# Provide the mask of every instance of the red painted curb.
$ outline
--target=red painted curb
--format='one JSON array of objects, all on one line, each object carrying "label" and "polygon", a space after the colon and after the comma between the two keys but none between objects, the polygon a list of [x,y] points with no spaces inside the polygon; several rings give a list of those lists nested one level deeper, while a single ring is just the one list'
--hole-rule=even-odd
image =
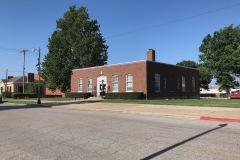
[{"label": "red painted curb", "polygon": [[222,118],[210,117],[202,116],[201,115],[200,120],[205,120],[216,121],[229,122],[235,122],[240,123],[240,119],[236,119],[226,118]]}]

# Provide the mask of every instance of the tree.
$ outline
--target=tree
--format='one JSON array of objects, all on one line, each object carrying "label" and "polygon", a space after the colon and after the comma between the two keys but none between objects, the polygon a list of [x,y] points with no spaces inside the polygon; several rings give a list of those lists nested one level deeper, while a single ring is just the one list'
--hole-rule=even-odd
[{"label": "tree", "polygon": [[193,61],[188,60],[184,60],[181,62],[179,62],[175,65],[182,66],[190,68],[195,68],[199,70],[200,77],[199,78],[199,82],[201,83],[199,83],[201,88],[207,89],[209,88],[208,85],[210,84],[213,77],[210,71],[205,67],[201,64],[199,64]]},{"label": "tree", "polygon": [[108,60],[107,51],[108,47],[105,40],[102,36],[100,32],[100,27],[98,24],[97,20],[90,20],[90,18],[86,7],[81,7],[77,10],[75,4],[74,6],[70,6],[69,10],[64,14],[63,18],[60,18],[56,23],[57,29],[53,33],[49,41],[48,45],[49,53],[45,56],[44,61],[42,64],[42,69],[41,74],[43,78],[44,78],[49,89],[53,91],[59,89],[63,92],[67,91],[70,87],[70,82],[72,71],[73,69],[89,67],[98,66],[107,64],[107,58]]},{"label": "tree", "polygon": [[202,65],[203,64],[198,64],[197,69],[199,70],[200,78],[200,87],[205,89],[209,89],[209,85],[211,82],[213,78],[212,72],[207,68]]},{"label": "tree", "polygon": [[181,62],[179,62],[175,65],[180,66],[182,66],[190,68],[197,68],[197,64],[198,65],[196,62],[188,60],[184,60]]},{"label": "tree", "polygon": [[230,88],[234,88],[235,86],[239,86],[239,82],[235,79],[240,76],[240,28],[239,26],[233,27],[233,25],[229,26],[214,32],[213,37],[209,34],[204,38],[200,47],[199,46],[199,51],[203,53],[199,55],[200,61],[204,63],[202,64],[211,71],[216,79],[217,84],[220,85],[220,90],[226,90],[228,93],[230,90]]},{"label": "tree", "polygon": [[29,86],[28,84],[26,93],[31,94],[37,94],[38,92],[38,86],[34,83],[29,83]]}]

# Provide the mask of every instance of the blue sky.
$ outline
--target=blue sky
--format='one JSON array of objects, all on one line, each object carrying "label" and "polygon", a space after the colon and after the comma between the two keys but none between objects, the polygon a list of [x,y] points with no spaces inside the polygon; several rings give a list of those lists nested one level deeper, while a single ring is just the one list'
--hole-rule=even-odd
[{"label": "blue sky", "polygon": [[8,75],[18,76],[22,76],[23,54],[19,52],[23,49],[30,50],[26,54],[26,72],[37,73],[36,68],[38,54],[31,52],[32,48],[41,48],[41,61],[48,52],[47,43],[48,45],[48,39],[56,28],[56,20],[63,17],[63,14],[68,10],[70,5],[86,6],[91,19],[97,19],[101,27],[100,30],[109,47],[108,52],[108,64],[112,64],[142,60],[146,60],[146,51],[151,48],[156,50],[156,60],[164,63],[175,64],[183,60],[192,60],[198,62],[198,57],[199,53],[198,49],[202,41],[205,36],[232,24],[235,26],[239,25],[240,15],[240,0],[20,0],[0,0],[0,54],[1,58],[0,67],[0,78],[5,78],[6,70],[8,68]]}]

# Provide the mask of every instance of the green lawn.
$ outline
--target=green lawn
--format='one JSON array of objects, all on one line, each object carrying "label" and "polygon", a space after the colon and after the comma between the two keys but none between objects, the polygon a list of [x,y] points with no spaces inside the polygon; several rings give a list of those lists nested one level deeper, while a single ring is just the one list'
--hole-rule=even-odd
[{"label": "green lawn", "polygon": [[[163,105],[171,105],[190,106],[194,106],[213,107],[221,107],[236,108],[240,108],[240,99],[188,99],[168,100],[109,100],[105,99],[105,100],[92,101],[88,101],[94,103],[98,102],[109,103],[125,103],[140,104],[144,104]],[[4,102],[20,104],[30,104],[37,103],[37,98],[21,99],[6,99],[2,98]],[[43,103],[49,101],[75,101],[75,99],[63,98],[41,98],[42,102]]]},{"label": "green lawn", "polygon": [[178,100],[105,100],[102,102],[109,103],[126,103],[141,104],[145,104],[162,105],[172,105],[189,106],[193,106],[218,107],[238,108],[240,108],[240,99],[180,99]]},{"label": "green lawn", "polygon": [[[32,104],[37,103],[37,98],[33,98],[21,99],[15,99],[7,98],[3,98],[2,101],[5,102],[19,104]],[[51,101],[57,101],[55,102],[62,101],[72,101],[76,99],[63,98],[59,97],[55,98],[41,98],[42,103],[44,100],[44,102]]]}]

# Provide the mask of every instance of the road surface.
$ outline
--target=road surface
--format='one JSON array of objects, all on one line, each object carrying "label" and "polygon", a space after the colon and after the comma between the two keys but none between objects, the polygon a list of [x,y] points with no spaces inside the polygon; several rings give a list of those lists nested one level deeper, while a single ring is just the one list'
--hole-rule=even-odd
[{"label": "road surface", "polygon": [[226,123],[207,121],[201,121],[197,119],[161,116],[162,115],[143,115],[104,111],[86,111],[86,110],[53,108],[41,108],[12,106],[11,108],[0,106],[0,160],[76,160],[80,159],[89,160],[109,160],[111,159],[116,160],[120,159],[129,160],[148,159],[175,160],[183,159],[204,160],[240,160],[240,123]]}]

